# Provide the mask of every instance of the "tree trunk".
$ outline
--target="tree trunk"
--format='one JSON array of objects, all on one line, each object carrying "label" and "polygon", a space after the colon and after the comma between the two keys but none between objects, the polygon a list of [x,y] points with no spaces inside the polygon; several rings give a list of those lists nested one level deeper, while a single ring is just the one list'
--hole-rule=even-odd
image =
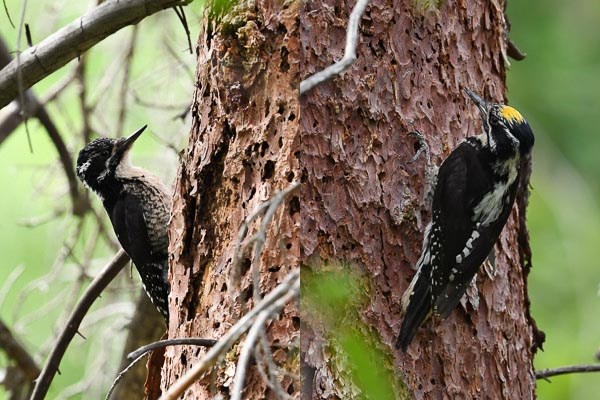
[{"label": "tree trunk", "polygon": [[[298,163],[294,154],[298,149],[298,84],[298,2],[259,2],[239,3],[222,16],[206,14],[196,50],[198,59],[197,82],[191,109],[193,120],[188,149],[179,170],[174,197],[173,216],[169,226],[170,244],[170,278],[171,283],[169,337],[198,337],[219,339],[253,304],[249,255],[243,260],[239,289],[230,285],[235,244],[241,224],[258,206],[298,177]],[[298,197],[289,197],[278,210],[268,231],[260,265],[260,290],[263,295],[277,285],[299,261],[298,231],[299,227]],[[275,362],[299,370],[298,349],[288,346],[299,335],[298,310],[295,304],[288,304],[277,318],[268,325],[267,333],[270,342],[279,344],[273,350]],[[236,358],[230,353],[218,366],[215,372],[196,382],[186,393],[185,398],[196,399],[216,398],[219,394],[229,397],[229,388]],[[162,374],[162,389],[168,388],[201,358],[205,350],[188,346],[167,347]],[[271,396],[252,362],[247,375],[243,398],[258,399]],[[281,379],[282,387],[292,395],[299,393],[299,385],[288,375]]]},{"label": "tree trunk", "polygon": [[[301,195],[301,258],[315,274],[326,261],[345,261],[345,271],[360,270],[366,277],[367,304],[356,312],[357,321],[375,331],[377,345],[393,356],[388,368],[400,380],[395,397],[522,399],[534,397],[535,383],[532,360],[537,345],[535,325],[528,310],[526,278],[530,262],[525,220],[526,184],[495,248],[496,272],[493,280],[482,271],[476,276],[480,302],[457,307],[447,320],[427,320],[405,354],[393,347],[402,320],[400,300],[414,273],[413,268],[420,254],[424,228],[431,215],[423,200],[425,157],[408,164],[415,152],[415,140],[406,134],[417,129],[424,134],[431,150],[432,160],[437,166],[464,137],[478,134],[481,128],[477,109],[461,92],[468,87],[488,99],[503,102],[505,98],[507,24],[502,2],[433,2],[398,0],[392,3],[372,2],[361,21],[358,61],[343,75],[312,90],[302,98],[300,125],[302,137],[301,163],[303,180]],[[315,0],[302,3],[300,25],[302,49],[301,70],[303,78],[343,56],[345,29],[354,2]],[[326,323],[303,313],[302,347],[303,398],[354,398],[362,396],[341,378],[345,366],[332,356],[329,344],[334,340]]]}]

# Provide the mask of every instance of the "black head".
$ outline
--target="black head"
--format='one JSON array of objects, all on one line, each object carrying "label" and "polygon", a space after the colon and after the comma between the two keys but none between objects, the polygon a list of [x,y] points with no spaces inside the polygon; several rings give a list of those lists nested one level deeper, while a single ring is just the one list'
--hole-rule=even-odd
[{"label": "black head", "polygon": [[505,105],[489,102],[487,102],[470,90],[465,89],[465,93],[474,101],[480,112],[484,130],[488,136],[488,146],[493,147],[496,140],[500,140],[506,138],[511,141],[516,141],[519,147],[520,153],[524,155],[529,153],[534,143],[534,136],[531,128],[529,124],[521,114],[515,108]]},{"label": "black head", "polygon": [[99,138],[94,140],[88,144],[79,152],[76,171],[78,176],[82,181],[86,185],[96,192],[100,191],[105,180],[110,177],[114,177],[117,167],[127,153],[131,146],[144,130],[147,126],[143,126],[128,138],[121,138],[117,139],[107,138]]}]

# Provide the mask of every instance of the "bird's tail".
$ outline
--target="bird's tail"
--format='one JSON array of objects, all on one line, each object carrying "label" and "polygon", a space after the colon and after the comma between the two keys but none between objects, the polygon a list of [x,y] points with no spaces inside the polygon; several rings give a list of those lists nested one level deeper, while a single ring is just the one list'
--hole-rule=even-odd
[{"label": "bird's tail", "polygon": [[405,351],[415,335],[420,325],[426,320],[430,313],[432,305],[430,276],[429,271],[422,271],[427,268],[420,268],[403,296],[402,303],[404,310],[404,315],[400,332],[396,341],[396,348],[400,348]]}]

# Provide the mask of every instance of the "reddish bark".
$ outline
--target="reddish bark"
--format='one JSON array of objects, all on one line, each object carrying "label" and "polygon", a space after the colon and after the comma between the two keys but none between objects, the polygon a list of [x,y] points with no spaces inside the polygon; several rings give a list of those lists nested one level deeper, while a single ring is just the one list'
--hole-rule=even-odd
[{"label": "reddish bark", "polygon": [[[205,19],[196,50],[198,58],[197,84],[192,107],[193,120],[188,149],[178,174],[170,226],[170,278],[171,284],[169,337],[200,337],[217,339],[253,304],[249,257],[244,259],[240,290],[229,287],[235,241],[242,222],[257,206],[298,177],[298,165],[294,154],[298,145],[298,65],[299,43],[297,26],[298,2],[257,1],[250,7],[239,4],[220,19]],[[290,197],[277,211],[268,233],[260,265],[262,295],[277,285],[299,261],[298,229],[299,225],[298,197]],[[290,370],[299,370],[297,350],[285,347],[299,336],[298,311],[294,304],[288,304],[279,318],[268,324],[269,341],[282,345],[274,353],[275,360]],[[229,397],[229,387],[236,358],[230,353],[217,372],[200,380],[186,392],[185,398],[214,398],[218,393]],[[166,349],[162,381],[163,389],[168,387],[197,362],[204,350],[187,346],[174,346]],[[255,366],[250,366],[244,398],[255,399],[269,397],[269,391],[259,376]],[[297,383],[288,376],[283,378],[283,388],[293,395],[300,392]]]},{"label": "reddish bark", "polygon": [[[414,273],[413,268],[420,254],[423,230],[430,216],[423,202],[425,160],[407,165],[415,150],[414,140],[406,136],[409,131],[418,130],[424,133],[432,151],[432,159],[437,165],[466,136],[479,133],[480,123],[476,108],[462,94],[463,87],[475,90],[488,99],[503,101],[505,97],[505,54],[507,30],[502,4],[495,2],[440,2],[439,8],[419,8],[419,4],[432,2],[398,1],[392,2],[373,1],[362,20],[357,62],[342,76],[320,86],[302,98],[300,125],[302,136],[301,164],[304,183],[301,195],[301,259],[318,269],[318,260],[344,260],[362,270],[369,278],[369,303],[360,313],[360,318],[375,330],[394,357],[394,367],[415,398],[530,398],[534,396],[535,381],[532,368],[534,341],[522,266],[528,262],[523,200],[519,211],[514,210],[496,248],[496,277],[492,280],[481,271],[477,277],[480,299],[477,309],[458,307],[446,321],[426,321],[405,355],[393,347],[401,323],[400,300]],[[354,2],[316,0],[301,3],[302,76],[306,77],[343,55],[346,24]],[[328,332],[319,322],[302,320],[308,324],[302,333],[303,380],[311,383],[312,398],[344,398],[345,388],[339,387],[334,367],[325,350]]]}]

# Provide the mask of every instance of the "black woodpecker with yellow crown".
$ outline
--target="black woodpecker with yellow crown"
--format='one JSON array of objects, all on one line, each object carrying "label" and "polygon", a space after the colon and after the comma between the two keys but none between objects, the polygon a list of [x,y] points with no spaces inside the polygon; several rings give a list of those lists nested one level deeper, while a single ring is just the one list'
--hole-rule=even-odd
[{"label": "black woodpecker with yellow crown", "polygon": [[99,196],[109,217],[120,244],[132,260],[141,277],[143,287],[153,303],[168,322],[168,296],[170,289],[167,277],[168,271],[168,244],[167,227],[171,205],[170,192],[158,178],[144,169],[130,165],[128,151],[144,130],[144,126],[127,138],[98,138],[86,145],[79,153],[76,171],[81,181]]},{"label": "black woodpecker with yellow crown", "polygon": [[416,266],[417,271],[402,299],[403,319],[396,346],[405,352],[419,328],[431,313],[445,319],[457,305],[480,267],[493,248],[510,214],[520,180],[520,171],[521,160],[529,156],[534,142],[534,136],[529,124],[518,111],[510,106],[487,102],[469,90],[464,91],[475,102],[481,114],[483,133],[477,136],[467,138],[451,152],[439,168],[432,201],[432,220],[425,230],[422,252]]}]

